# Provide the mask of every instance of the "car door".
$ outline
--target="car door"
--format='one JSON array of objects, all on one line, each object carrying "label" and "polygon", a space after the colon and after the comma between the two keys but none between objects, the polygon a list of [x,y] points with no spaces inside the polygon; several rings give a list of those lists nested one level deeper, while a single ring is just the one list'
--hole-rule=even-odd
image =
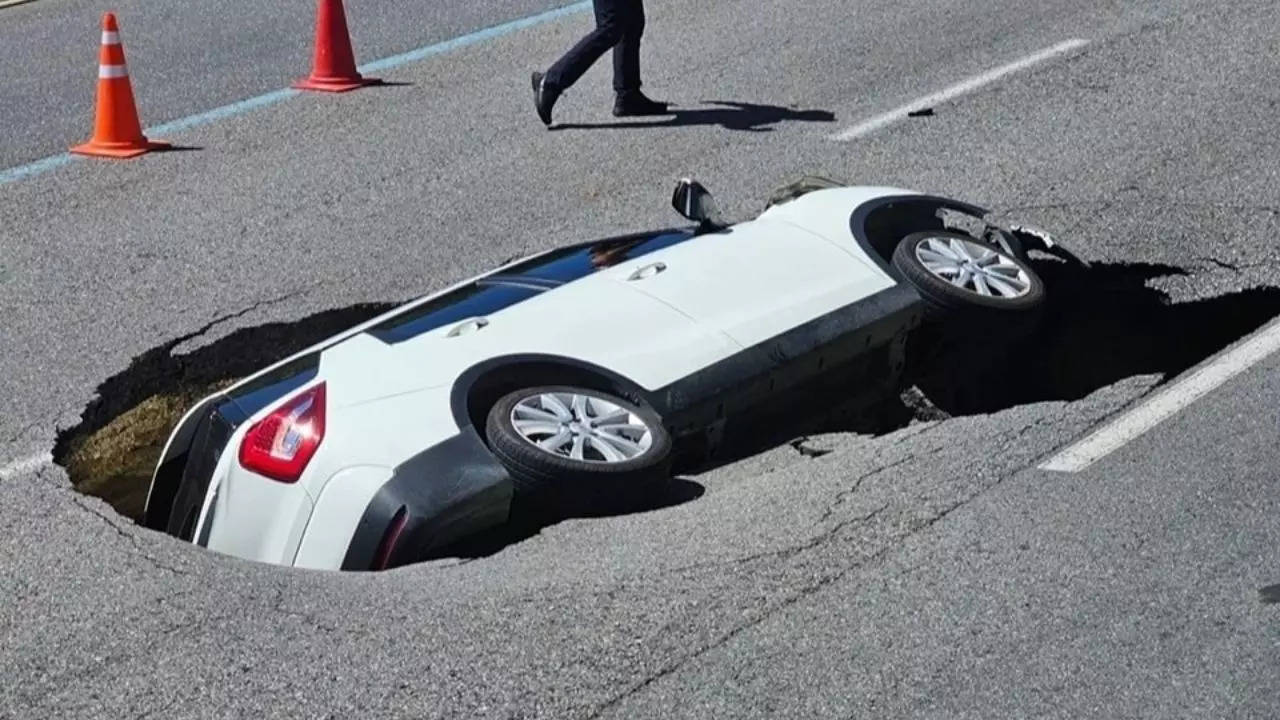
[{"label": "car door", "polygon": [[684,313],[710,329],[724,333],[743,347],[750,347],[884,289],[884,279],[828,240],[787,222],[755,220],[662,249],[611,268],[607,273],[611,280],[639,290]]},{"label": "car door", "polygon": [[588,275],[546,291],[489,318],[487,327],[455,337],[450,345],[477,358],[516,353],[546,354],[578,359],[619,373],[648,389],[665,386],[733,354],[738,348],[730,339],[634,287],[615,283],[602,274]]}]

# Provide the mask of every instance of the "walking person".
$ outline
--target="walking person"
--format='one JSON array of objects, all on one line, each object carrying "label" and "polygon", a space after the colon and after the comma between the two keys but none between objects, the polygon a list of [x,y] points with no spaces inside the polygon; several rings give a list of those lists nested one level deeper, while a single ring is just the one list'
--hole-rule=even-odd
[{"label": "walking person", "polygon": [[618,117],[667,114],[667,103],[652,101],[640,92],[640,45],[645,23],[643,0],[593,0],[597,28],[582,39],[544,73],[534,72],[532,78],[535,106],[539,117],[548,127],[552,121],[552,109],[559,96],[572,85],[608,50],[613,50],[613,83],[616,96],[613,114]]}]

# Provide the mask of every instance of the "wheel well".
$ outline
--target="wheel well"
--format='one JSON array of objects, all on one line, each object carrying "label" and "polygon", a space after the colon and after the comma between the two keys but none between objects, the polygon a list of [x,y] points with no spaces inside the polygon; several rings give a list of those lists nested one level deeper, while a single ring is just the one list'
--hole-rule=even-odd
[{"label": "wheel well", "polygon": [[914,201],[904,200],[878,207],[867,215],[863,227],[867,241],[883,261],[889,262],[900,239],[913,232],[945,229],[942,221],[936,214],[941,205],[937,201],[929,200]]},{"label": "wheel well", "polygon": [[483,439],[489,410],[505,395],[518,389],[542,385],[569,385],[609,393],[637,404],[652,408],[639,387],[624,378],[613,376],[603,370],[551,360],[532,360],[501,363],[484,369],[465,388],[464,412],[465,418]]},{"label": "wheel well", "polygon": [[864,213],[855,213],[852,229],[855,235],[867,245],[884,264],[890,264],[898,242],[909,233],[934,230],[952,230],[982,238],[989,226],[983,218],[987,213],[984,209],[964,203],[934,196],[899,196],[875,205]]}]

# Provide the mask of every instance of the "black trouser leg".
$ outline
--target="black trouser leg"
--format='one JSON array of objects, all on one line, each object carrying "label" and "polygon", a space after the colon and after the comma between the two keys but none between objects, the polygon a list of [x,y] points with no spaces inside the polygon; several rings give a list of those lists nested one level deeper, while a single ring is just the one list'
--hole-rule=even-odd
[{"label": "black trouser leg", "polygon": [[614,78],[613,82],[615,91],[620,94],[639,90],[641,85],[640,70],[640,49],[641,39],[645,25],[645,16],[642,0],[621,0],[618,4],[623,14],[623,32],[620,40],[613,50]]},{"label": "black trouser leg", "polygon": [[[624,36],[626,12],[630,4],[638,4],[640,0],[593,0],[597,27],[582,39],[553,65],[546,73],[545,80],[548,85],[563,90],[574,84],[605,52],[618,45]],[[638,70],[638,56],[637,52],[637,74]]]}]

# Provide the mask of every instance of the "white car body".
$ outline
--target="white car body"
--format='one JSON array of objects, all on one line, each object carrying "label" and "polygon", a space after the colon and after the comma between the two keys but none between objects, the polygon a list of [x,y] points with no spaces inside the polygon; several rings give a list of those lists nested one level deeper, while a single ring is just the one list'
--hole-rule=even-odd
[{"label": "white car body", "polygon": [[[848,308],[889,308],[869,315],[866,324],[892,314],[894,321],[861,344],[871,347],[918,321],[917,300],[884,259],[853,229],[875,209],[905,204],[923,219],[943,206],[977,215],[977,208],[896,188],[843,187],[813,191],[771,208],[752,220],[687,238],[560,284],[538,277],[518,277],[479,291],[476,286],[543,258],[577,258],[562,248],[517,261],[396,309],[282,361],[201,402],[182,419],[165,448],[148,500],[147,524],[219,552],[261,562],[322,569],[367,569],[376,544],[386,544],[387,524],[395,513],[411,516],[414,547],[403,551],[391,564],[410,562],[422,549],[505,520],[510,494],[499,467],[484,458],[484,442],[466,416],[468,378],[485,377],[484,368],[509,357],[512,368],[548,368],[560,360],[606,372],[672,416],[704,400],[746,358],[797,354],[795,330]],[[247,430],[291,396],[324,382],[326,390],[324,437],[297,482],[277,482],[244,468],[236,454]],[[520,295],[520,299],[490,312],[462,315],[418,332],[407,318],[472,289],[482,306],[487,293]],[[694,411],[680,433],[705,418]],[[464,312],[461,300],[439,312]]]}]

